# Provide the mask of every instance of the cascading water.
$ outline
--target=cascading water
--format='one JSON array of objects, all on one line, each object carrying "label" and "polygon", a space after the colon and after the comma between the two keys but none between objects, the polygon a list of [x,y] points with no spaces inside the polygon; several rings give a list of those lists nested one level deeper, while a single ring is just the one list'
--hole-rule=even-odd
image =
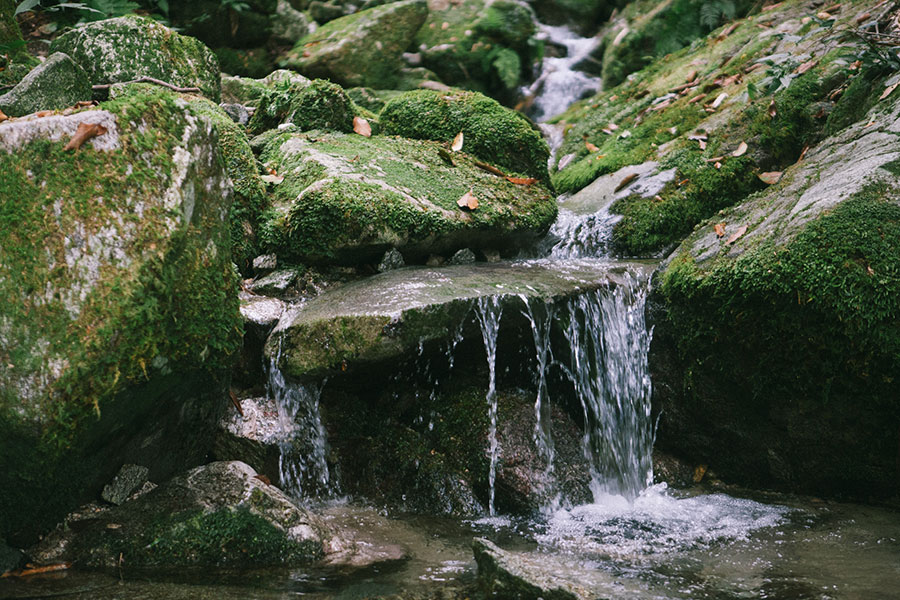
[{"label": "cascading water", "polygon": [[485,296],[478,299],[476,306],[476,316],[480,325],[487,358],[489,374],[489,384],[486,398],[489,409],[489,430],[488,434],[490,455],[489,478],[489,500],[488,509],[491,516],[495,515],[495,494],[496,470],[499,451],[499,443],[497,437],[497,429],[498,409],[496,393],[496,363],[497,341],[502,311],[499,296]]},{"label": "cascading water", "polygon": [[333,479],[326,459],[327,447],[327,435],[321,420],[319,401],[324,383],[305,385],[287,381],[283,373],[279,370],[276,359],[270,363],[268,382],[268,393],[275,400],[281,432],[278,438],[279,454],[279,476],[283,489],[297,498],[323,498],[333,496],[339,491]]}]

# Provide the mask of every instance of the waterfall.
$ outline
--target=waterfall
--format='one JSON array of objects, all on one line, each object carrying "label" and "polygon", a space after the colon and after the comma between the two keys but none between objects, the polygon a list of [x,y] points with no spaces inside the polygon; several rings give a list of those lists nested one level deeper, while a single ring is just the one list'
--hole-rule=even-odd
[{"label": "waterfall", "polygon": [[498,409],[496,393],[496,362],[497,340],[502,310],[499,296],[486,296],[478,298],[476,306],[476,316],[480,326],[486,353],[489,375],[489,384],[486,396],[489,410],[489,431],[488,435],[490,456],[489,477],[489,513],[492,517],[495,513],[495,492],[496,470],[499,451],[499,443],[497,437],[497,427]]},{"label": "waterfall", "polygon": [[327,448],[327,435],[321,420],[319,402],[324,382],[317,384],[301,384],[287,381],[278,367],[276,358],[270,364],[268,382],[268,392],[275,401],[281,430],[278,440],[279,450],[279,475],[282,488],[296,498],[326,497],[335,495],[338,490],[329,470],[326,458]]}]

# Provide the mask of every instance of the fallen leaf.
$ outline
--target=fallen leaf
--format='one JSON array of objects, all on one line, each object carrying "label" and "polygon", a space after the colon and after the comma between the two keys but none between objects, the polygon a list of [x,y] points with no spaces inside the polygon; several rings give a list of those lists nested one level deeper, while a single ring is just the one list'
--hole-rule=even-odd
[{"label": "fallen leaf", "polygon": [[591,152],[597,152],[600,150],[597,146],[590,142],[585,142],[585,147]]},{"label": "fallen leaf", "polygon": [[801,152],[801,153],[798,158],[798,162],[803,160],[805,157],[809,149],[809,144],[805,145]]},{"label": "fallen leaf", "polygon": [[501,177],[506,177],[506,174],[501,170],[489,164],[477,160],[472,162],[476,167]]},{"label": "fallen leaf", "polygon": [[699,140],[699,146],[701,150],[705,150],[707,146],[707,144],[705,140]]},{"label": "fallen leaf", "polygon": [[718,156],[716,157],[704,159],[706,163],[714,163],[719,162],[725,159],[725,157],[723,156]]},{"label": "fallen leaf", "polygon": [[26,577],[28,576],[65,570],[69,569],[71,567],[71,563],[59,563],[40,567],[30,566],[29,568],[6,572],[0,575],[0,578],[15,577]]},{"label": "fallen leaf", "polygon": [[780,180],[783,172],[765,172],[760,174],[759,175],[759,179],[765,183],[771,185],[778,183]]},{"label": "fallen leaf", "polygon": [[738,157],[742,156],[746,153],[748,149],[748,145],[742,141],[737,148],[737,149],[732,152],[732,157]]},{"label": "fallen leaf", "polygon": [[723,32],[721,32],[717,38],[718,41],[722,41],[729,35],[738,27],[738,23],[733,23],[726,28]]},{"label": "fallen leaf", "polygon": [[617,193],[626,187],[638,177],[638,173],[632,173],[625,176],[620,182],[615,189],[613,193]]},{"label": "fallen leaf", "polygon": [[730,236],[726,242],[726,246],[732,244],[743,235],[747,232],[747,226],[743,225],[736,231]]},{"label": "fallen leaf", "polygon": [[679,181],[678,184],[677,183],[678,187],[682,187],[687,184],[689,183],[689,179],[686,179]]},{"label": "fallen leaf", "polygon": [[89,139],[103,135],[107,133],[107,129],[103,126],[99,124],[80,123],[75,133],[63,149],[64,151],[77,150]]},{"label": "fallen leaf", "polygon": [[714,162],[714,166],[717,170],[721,169],[722,165],[723,164],[719,161]]},{"label": "fallen leaf", "polygon": [[767,111],[770,118],[774,118],[777,114],[777,107],[776,102],[773,98],[770,103]]},{"label": "fallen leaf", "polygon": [[719,223],[714,226],[715,231],[716,235],[720,238],[724,236],[725,234],[725,223]]},{"label": "fallen leaf", "polygon": [[266,175],[259,177],[263,182],[268,183],[275,185],[281,184],[284,180],[284,176],[274,175]]},{"label": "fallen leaf", "polygon": [[694,469],[693,478],[694,483],[700,483],[704,477],[708,469],[708,466],[704,464],[700,464]]},{"label": "fallen leaf", "polygon": [[625,139],[630,138],[632,134],[630,130],[627,130],[623,132],[619,135],[620,140],[621,139]]},{"label": "fallen leaf", "polygon": [[824,21],[831,20],[834,18],[830,13],[823,11],[821,11],[817,13],[816,17],[819,19]]},{"label": "fallen leaf", "polygon": [[729,95],[725,92],[721,92],[710,106],[710,108],[717,109],[723,103],[725,99],[727,99]]},{"label": "fallen leaf", "polygon": [[474,210],[478,208],[478,200],[471,191],[464,194],[457,202],[459,207],[465,210]]},{"label": "fallen leaf", "polygon": [[507,176],[505,179],[517,185],[531,185],[537,182],[537,179],[533,178],[523,178]]},{"label": "fallen leaf", "polygon": [[596,160],[600,160],[606,157],[606,155],[604,154],[597,154],[595,158]]},{"label": "fallen leaf", "polygon": [[49,110],[42,110],[44,111],[39,111],[35,113],[35,117],[41,118],[53,115],[55,111]]},{"label": "fallen leaf", "polygon": [[0,110],[0,122],[3,122],[9,119],[10,118],[1,111],[3,110]]},{"label": "fallen leaf", "polygon": [[686,79],[686,83],[690,83],[695,81],[698,76],[698,72],[695,68],[694,70],[690,71],[687,76]]},{"label": "fallen leaf", "polygon": [[865,12],[857,17],[856,20],[856,24],[859,25],[871,17],[871,13],[867,12]]},{"label": "fallen leaf", "polygon": [[900,85],[900,81],[899,81],[887,87],[882,93],[879,98],[880,101],[886,98]]},{"label": "fallen leaf", "polygon": [[874,276],[875,273],[873,269],[870,265],[867,265],[866,270],[867,268],[867,274],[870,276]]},{"label": "fallen leaf", "polygon": [[354,132],[365,137],[371,137],[372,133],[371,126],[367,120],[356,115],[353,119],[353,128]]},{"label": "fallen leaf", "polygon": [[256,474],[254,477],[263,483],[267,485],[271,485],[271,481],[270,480],[266,475],[262,474]]},{"label": "fallen leaf", "polygon": [[816,60],[810,60],[801,64],[795,71],[795,73],[802,75],[817,65],[818,61]]},{"label": "fallen leaf", "polygon": [[706,98],[707,94],[705,93],[701,93],[688,101],[689,104],[694,104],[699,102],[705,98]]},{"label": "fallen leaf", "polygon": [[460,131],[453,140],[451,144],[451,150],[455,152],[461,151],[464,141],[464,135],[462,131]]}]

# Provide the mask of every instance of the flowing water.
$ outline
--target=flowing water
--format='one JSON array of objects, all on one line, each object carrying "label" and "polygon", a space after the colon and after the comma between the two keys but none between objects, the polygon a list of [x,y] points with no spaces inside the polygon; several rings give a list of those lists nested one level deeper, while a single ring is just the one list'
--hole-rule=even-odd
[{"label": "flowing water", "polygon": [[489,426],[488,437],[490,460],[488,479],[489,487],[489,496],[488,509],[490,517],[495,515],[495,490],[497,462],[499,453],[499,444],[497,438],[497,429],[498,409],[496,393],[496,369],[497,339],[502,311],[498,296],[480,297],[476,305],[476,314],[481,329],[488,365],[489,379],[486,397],[488,405]]}]

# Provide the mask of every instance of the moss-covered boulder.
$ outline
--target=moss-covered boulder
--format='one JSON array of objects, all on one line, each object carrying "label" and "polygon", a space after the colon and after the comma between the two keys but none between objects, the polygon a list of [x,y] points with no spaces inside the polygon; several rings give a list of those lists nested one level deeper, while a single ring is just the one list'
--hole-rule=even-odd
[{"label": "moss-covered boulder", "polygon": [[236,103],[248,106],[257,107],[267,91],[279,88],[288,88],[292,84],[297,84],[301,88],[310,81],[297,73],[286,70],[275,70],[259,80],[241,76],[222,75],[222,101],[228,103]]},{"label": "moss-covered boulder", "polygon": [[33,558],[42,563],[70,562],[79,567],[115,567],[123,560],[132,567],[235,567],[307,564],[323,557],[325,544],[330,540],[329,532],[318,518],[298,506],[279,489],[266,483],[245,462],[214,462],[195,468],[134,499],[112,508],[79,510],[68,517],[65,523],[50,534],[32,551]]},{"label": "moss-covered boulder", "polygon": [[6,87],[15,85],[39,62],[29,54],[14,15],[15,8],[17,3],[12,0],[0,0],[0,86]]},{"label": "moss-covered boulder", "polygon": [[464,139],[463,151],[517,175],[536,178],[543,182],[549,182],[547,167],[549,149],[540,132],[523,115],[505,108],[495,101],[477,92],[417,90],[398,96],[387,103],[379,115],[384,134],[451,143],[461,131]]},{"label": "moss-covered boulder", "polygon": [[[77,505],[94,496],[124,462],[148,466],[156,480],[201,460],[208,450],[223,400],[224,373],[240,343],[240,320],[236,296],[237,276],[231,261],[228,215],[233,196],[213,124],[171,93],[155,88],[70,115],[15,119],[0,124],[0,198],[0,300],[7,307],[0,322],[0,432],[0,461],[7,466],[0,475],[0,533],[11,541],[30,539]],[[77,151],[64,148],[75,132],[90,126],[95,132]]]},{"label": "moss-covered boulder", "polygon": [[473,0],[464,2],[439,1],[430,3],[431,10],[426,21],[416,36],[415,45],[422,57],[422,64],[437,74],[444,83],[480,91],[507,102],[513,100],[519,85],[530,78],[534,63],[541,58],[543,47],[536,39],[537,25],[533,10],[526,4],[509,0],[498,0],[491,2]]},{"label": "moss-covered boulder", "polygon": [[402,65],[401,54],[408,49],[416,33],[425,21],[428,11],[426,0],[401,0],[333,20],[299,41],[281,62],[282,66],[296,70],[309,77],[326,78],[347,87],[364,86],[379,88],[389,88],[395,83]]},{"label": "moss-covered boulder", "polygon": [[[660,173],[675,169],[675,176],[666,187],[649,195],[631,194],[618,198],[611,211],[622,216],[613,233],[613,250],[625,256],[659,256],[670,252],[700,221],[766,187],[758,175],[781,171],[800,158],[805,147],[815,145],[838,120],[830,115],[844,112],[843,89],[863,90],[854,81],[872,81],[873,73],[863,73],[846,56],[864,54],[864,48],[850,41],[838,49],[833,46],[831,21],[821,24],[809,17],[810,8],[800,2],[785,2],[776,8],[716,30],[705,39],[654,62],[621,84],[577,104],[555,120],[565,131],[553,174],[553,182],[558,192],[576,192],[600,177],[611,177],[625,167],[655,161]],[[850,26],[858,16],[856,9],[837,13],[834,26]],[[883,83],[884,73],[874,78]],[[849,105],[865,105],[855,100]]]},{"label": "moss-covered boulder", "polygon": [[206,97],[218,103],[221,93],[219,63],[214,53],[197,39],[181,35],[151,19],[137,16],[127,16],[90,23],[75,29],[55,39],[51,45],[51,52],[62,52],[67,54],[86,71],[92,85],[127,82],[143,77],[152,77],[180,87],[198,87]]},{"label": "moss-covered boulder", "polygon": [[57,110],[71,106],[80,101],[89,101],[92,97],[91,85],[84,70],[69,57],[62,53],[54,53],[44,62],[30,72],[12,89],[0,97],[0,108],[6,115],[16,117],[43,110]]},{"label": "moss-covered boulder", "polygon": [[898,184],[900,103],[894,94],[878,102],[862,120],[810,149],[804,159],[786,171],[781,182],[699,227],[673,254],[660,274],[654,297],[655,330],[651,354],[655,409],[663,411],[657,435],[660,446],[707,465],[722,477],[753,486],[776,486],[805,492],[875,499],[900,493],[897,456],[900,409],[897,392],[900,364],[900,191]]},{"label": "moss-covered boulder", "polygon": [[[285,180],[274,187],[271,211],[266,215],[265,235],[269,250],[277,252],[281,257],[313,262],[376,263],[387,249],[395,246],[412,259],[425,259],[429,253],[450,253],[463,247],[511,250],[534,240],[549,228],[557,212],[552,194],[541,184],[518,185],[476,166],[474,159],[460,152],[452,156],[439,143],[384,136],[365,137],[355,134],[326,134],[316,131],[306,134],[273,132],[261,155],[264,166],[275,170]],[[469,191],[479,200],[477,210],[463,211],[457,203]]]}]

